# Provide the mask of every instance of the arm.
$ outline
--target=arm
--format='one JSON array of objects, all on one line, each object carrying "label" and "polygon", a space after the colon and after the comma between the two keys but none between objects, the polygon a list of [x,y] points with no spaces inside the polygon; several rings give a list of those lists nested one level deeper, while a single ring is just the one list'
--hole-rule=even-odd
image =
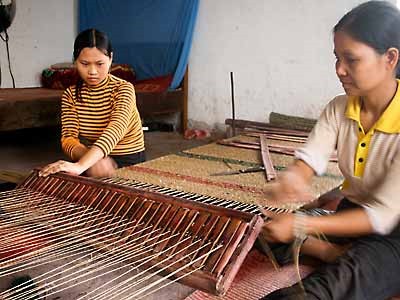
[{"label": "arm", "polygon": [[272,184],[266,186],[266,199],[275,202],[287,203],[294,202],[305,204],[315,199],[315,196],[311,194],[310,187],[312,178],[315,174],[322,175],[325,171],[330,157],[336,146],[339,130],[338,114],[344,114],[346,98],[338,97],[331,101],[324,109],[317,123],[310,134],[306,144],[300,149],[295,152],[296,159],[292,165],[285,171],[280,174],[276,183]]},{"label": "arm", "polygon": [[[397,200],[400,190],[399,180],[400,176],[400,152],[395,155],[391,163],[389,169],[385,172],[384,177],[379,180],[379,184],[374,188],[368,191],[365,195],[367,203],[362,207],[339,212],[333,215],[316,217],[308,216],[304,217],[303,222],[305,233],[312,235],[324,234],[335,236],[359,236],[373,233],[386,234],[390,233],[399,222],[400,214],[400,204]],[[264,230],[270,238],[271,241],[290,242],[293,238],[294,213],[285,215],[270,215],[272,221],[267,221],[264,227]]]},{"label": "arm", "polygon": [[44,167],[39,174],[41,176],[45,176],[62,171],[77,175],[78,175],[88,170],[89,175],[94,176],[109,176],[115,169],[114,163],[111,158],[104,158],[104,153],[99,147],[93,146],[89,148],[82,144],[78,139],[79,133],[79,123],[78,116],[71,92],[68,88],[64,94],[62,100],[62,147],[64,151],[75,163],[60,160]]},{"label": "arm", "polygon": [[76,145],[72,150],[71,154],[71,158],[73,161],[77,161],[81,159],[89,150],[89,148],[82,144],[78,144],[80,145]]},{"label": "arm", "polygon": [[351,209],[327,216],[315,217],[306,217],[305,224],[305,230],[307,234],[315,235],[316,234],[322,233],[326,235],[337,236],[357,236],[371,234],[373,231],[373,227],[365,210],[361,208],[357,208],[355,209]]},{"label": "arm", "polygon": [[70,162],[61,160],[46,166],[40,171],[39,175],[44,177],[58,172],[66,172],[75,175],[79,175],[86,171],[104,158],[104,155],[102,150],[95,146],[93,146],[76,162]]},{"label": "arm", "polygon": [[391,161],[390,166],[385,173],[383,178],[379,179],[379,184],[369,191],[368,192],[368,203],[364,205],[364,209],[367,214],[375,232],[381,234],[387,234],[391,232],[399,222],[400,216],[400,203],[398,199],[400,192],[400,186],[399,182],[400,174],[400,151],[396,146],[397,152]]},{"label": "arm", "polygon": [[[400,212],[400,204],[397,198],[400,193],[400,186],[398,180],[400,177],[400,152],[392,161],[389,169],[385,174],[378,186],[368,192],[365,196],[369,198],[369,204],[363,207],[341,211],[333,215],[325,216],[305,216],[302,223],[306,234],[313,235],[322,234],[336,236],[359,236],[373,233],[384,234],[389,234],[399,222]],[[294,214],[278,215],[268,214],[272,218],[264,226],[264,231],[271,241],[282,242],[289,242],[294,239],[293,228],[296,216]]]},{"label": "arm", "polygon": [[[305,216],[303,221],[304,231],[307,235],[319,236],[320,234],[335,236],[350,236],[354,237],[369,234],[373,232],[373,227],[365,210],[361,208],[351,209],[333,215],[325,216]],[[295,238],[293,230],[296,216],[295,214],[277,214],[273,215],[269,214],[271,219],[264,224],[263,231],[264,236],[270,241],[273,242],[289,243]]]},{"label": "arm", "polygon": [[99,161],[104,158],[104,155],[101,149],[93,145],[90,149],[85,152],[85,153],[76,163],[78,170],[83,170],[78,174],[82,173],[90,168],[94,165]]},{"label": "arm", "polygon": [[314,170],[306,163],[303,161],[298,159],[294,161],[294,162],[288,169],[288,171],[293,173],[300,177],[304,180],[304,183],[309,185],[310,184],[312,179],[315,174]]},{"label": "arm", "polygon": [[69,88],[64,92],[61,101],[61,123],[62,127],[61,132],[61,145],[64,152],[67,155],[74,161],[76,161],[87,151],[87,147],[80,142],[79,137],[79,120],[77,110],[72,92]]},{"label": "arm", "polygon": [[120,141],[124,138],[127,133],[129,126],[131,126],[132,122],[136,122],[135,124],[141,128],[141,121],[136,106],[136,101],[135,92],[132,84],[125,82],[118,86],[117,90],[113,92],[112,99],[114,108],[113,109],[110,116],[110,120],[106,128],[94,144],[102,150],[105,156],[109,155]]}]

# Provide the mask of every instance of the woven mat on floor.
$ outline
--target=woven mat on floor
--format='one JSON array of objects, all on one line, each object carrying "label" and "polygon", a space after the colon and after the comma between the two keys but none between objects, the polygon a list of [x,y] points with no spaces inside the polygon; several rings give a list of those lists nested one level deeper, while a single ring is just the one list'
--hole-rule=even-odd
[{"label": "woven mat on floor", "polygon": [[[177,154],[165,156],[136,165],[117,170],[117,177],[144,182],[177,190],[246,203],[262,203],[271,207],[296,208],[282,203],[268,203],[265,198],[265,191],[271,187],[271,183],[267,183],[264,172],[249,173],[233,175],[217,176],[211,176],[210,174],[224,171],[244,169],[262,164],[259,150],[230,147],[213,143],[207,145],[194,148]],[[336,163],[330,163],[326,176],[314,177],[312,185],[312,192],[317,196],[339,185],[342,180]],[[293,157],[288,155],[271,153],[272,159],[276,168],[280,170],[292,162]]]},{"label": "woven mat on floor", "polygon": [[[186,155],[192,157],[196,157],[204,159],[223,161],[229,163],[235,163],[250,166],[258,165],[262,164],[261,154],[260,150],[252,149],[247,149],[222,145],[215,143],[212,143],[205,145],[182,151],[182,155]],[[286,167],[293,162],[293,156],[278,153],[270,152],[271,159],[275,167],[279,169]],[[331,177],[340,177],[342,176],[336,162],[329,162],[327,167],[326,174]],[[258,138],[239,135],[230,139],[226,139],[226,141],[238,139],[242,141],[253,142],[259,142]],[[273,141],[273,144],[285,146],[301,147],[302,144],[293,142],[279,141]]]},{"label": "woven mat on floor", "polygon": [[[117,176],[121,178],[130,179],[170,188],[177,190],[242,202],[243,203],[263,203],[271,207],[278,206],[278,203],[268,203],[265,199],[265,190],[271,187],[271,184],[266,182],[265,173],[261,172],[222,176],[210,176],[211,173],[230,170],[223,162],[205,160],[175,155],[169,155],[140,164],[120,169],[117,172]],[[311,188],[316,196],[337,186],[342,180],[338,177],[330,177],[315,177]],[[243,168],[242,165],[230,164],[232,169],[238,169]],[[278,207],[282,207],[281,203]]]},{"label": "woven mat on floor", "polygon": [[[246,258],[226,295],[218,297],[199,291],[195,291],[184,300],[247,300],[258,299],[280,288],[286,287],[296,283],[299,279],[295,267],[290,265],[283,267],[278,271],[275,270],[268,258],[257,250],[253,249]],[[300,268],[301,277],[303,278],[313,270],[311,266],[301,265]]]}]

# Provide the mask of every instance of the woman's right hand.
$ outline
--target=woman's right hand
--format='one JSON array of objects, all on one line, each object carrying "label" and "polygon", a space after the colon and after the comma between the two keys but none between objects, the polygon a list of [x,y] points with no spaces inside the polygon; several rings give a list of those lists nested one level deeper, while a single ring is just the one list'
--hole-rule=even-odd
[{"label": "woman's right hand", "polygon": [[69,173],[75,175],[79,175],[85,171],[85,170],[79,163],[75,163],[62,160],[58,161],[50,164],[42,168],[43,169],[39,172],[39,176],[41,176],[45,177],[51,174],[57,173],[60,172],[64,172]]},{"label": "woman's right hand", "polygon": [[271,184],[266,187],[265,191],[265,195],[266,199],[270,202],[289,203],[303,203],[311,201],[316,197],[311,193],[308,181],[303,177],[301,173],[294,170],[289,169],[278,176],[277,182]]}]

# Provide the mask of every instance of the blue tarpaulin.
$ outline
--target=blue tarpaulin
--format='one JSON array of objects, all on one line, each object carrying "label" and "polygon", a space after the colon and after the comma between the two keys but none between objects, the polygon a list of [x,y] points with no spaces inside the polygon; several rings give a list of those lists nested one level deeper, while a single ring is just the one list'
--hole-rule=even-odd
[{"label": "blue tarpaulin", "polygon": [[96,28],[106,33],[111,39],[114,51],[114,62],[130,64],[134,69],[138,79],[144,79],[173,74],[173,80],[170,88],[175,88],[179,85],[183,78],[187,64],[192,40],[193,31],[198,9],[199,0],[92,0],[79,0],[79,32],[88,28]]}]

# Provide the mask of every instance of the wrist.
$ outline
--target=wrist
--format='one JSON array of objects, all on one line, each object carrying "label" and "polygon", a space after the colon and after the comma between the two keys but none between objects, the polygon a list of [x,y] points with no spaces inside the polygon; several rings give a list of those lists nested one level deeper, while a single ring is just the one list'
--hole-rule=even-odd
[{"label": "wrist", "polygon": [[305,213],[300,211],[296,211],[294,214],[293,225],[293,235],[296,239],[305,240],[310,233],[309,227],[308,225],[308,221],[310,217],[305,214]]},{"label": "wrist", "polygon": [[84,166],[86,165],[82,162],[80,161],[76,161],[78,162],[75,162],[75,164],[78,170],[77,170],[79,174],[81,174],[87,170],[88,168],[89,170],[89,166]]},{"label": "wrist", "polygon": [[306,163],[304,161],[297,159],[293,164],[289,166],[287,170],[294,173],[299,177],[300,177],[302,181],[308,184],[310,184],[312,179],[315,174],[314,170]]}]

